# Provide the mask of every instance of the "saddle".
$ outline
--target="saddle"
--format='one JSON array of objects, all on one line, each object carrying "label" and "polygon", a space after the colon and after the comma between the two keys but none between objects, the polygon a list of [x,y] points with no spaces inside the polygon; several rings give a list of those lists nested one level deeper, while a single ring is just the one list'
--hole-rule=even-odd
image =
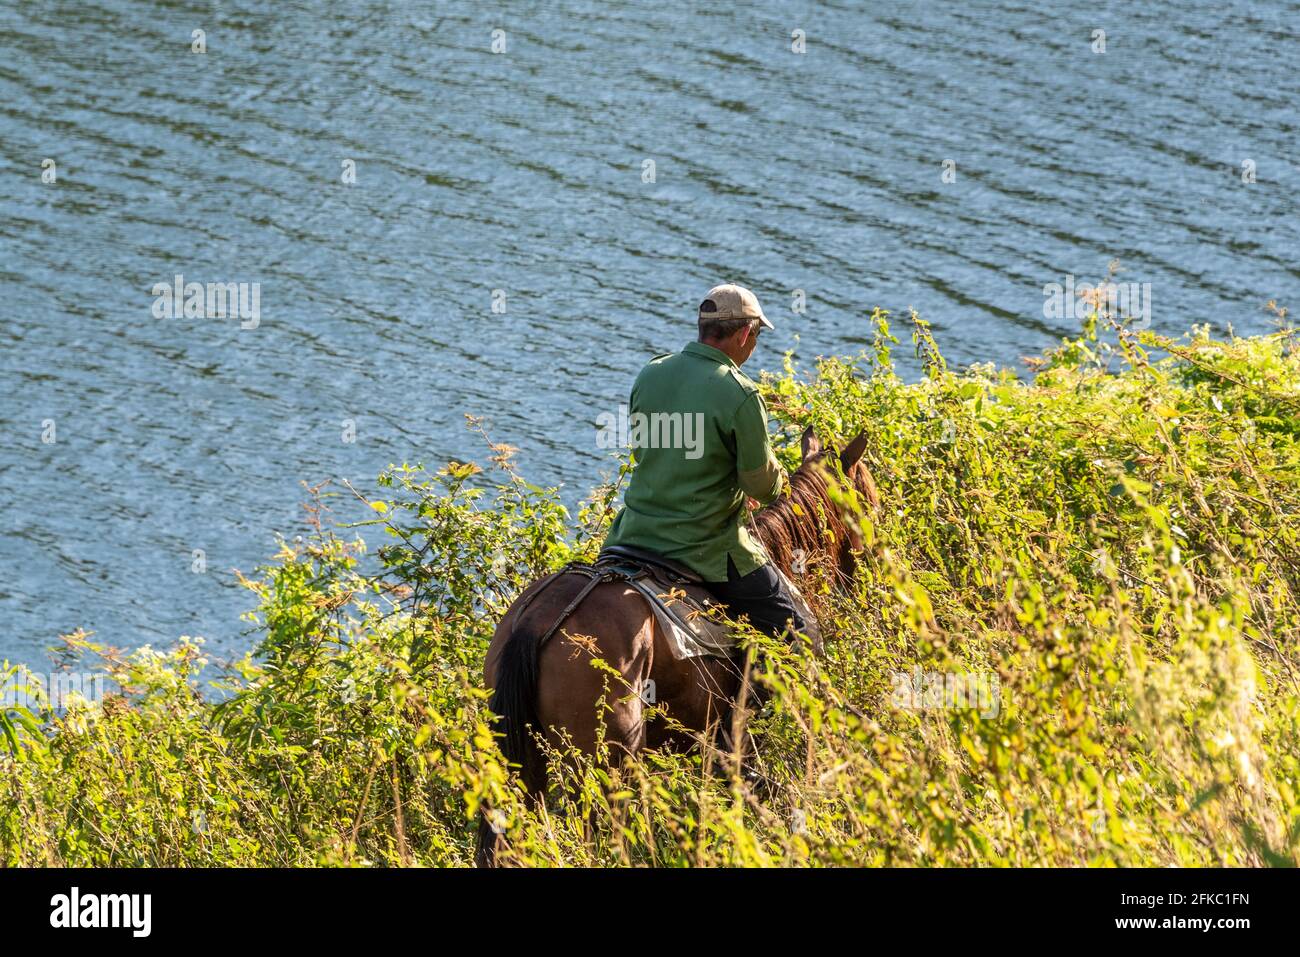
[{"label": "saddle", "polygon": [[702,587],[703,579],[689,567],[652,551],[631,546],[614,545],[603,549],[593,566],[634,588],[644,597],[668,641],[676,659],[706,656],[731,657],[739,638],[724,619],[711,613],[717,607]]},{"label": "saddle", "polygon": [[[637,591],[646,601],[668,642],[674,657],[679,660],[698,657],[732,657],[740,637],[735,628],[714,611],[722,611],[721,605],[711,599],[700,576],[687,566],[652,551],[631,546],[617,545],[604,548],[593,563],[574,562],[565,566],[558,574],[578,573],[590,579],[540,639],[539,645],[546,642],[596,585],[606,582],[622,582]],[[807,623],[808,636],[817,654],[822,653],[821,637],[814,616],[794,584],[778,570],[790,591],[791,597]]]}]

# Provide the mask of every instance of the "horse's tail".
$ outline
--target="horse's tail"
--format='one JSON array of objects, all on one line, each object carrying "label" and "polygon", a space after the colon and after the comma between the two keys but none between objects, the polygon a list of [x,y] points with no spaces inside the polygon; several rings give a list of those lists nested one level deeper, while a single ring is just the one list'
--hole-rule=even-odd
[{"label": "horse's tail", "polygon": [[537,693],[539,646],[544,632],[524,626],[517,620],[501,652],[495,678],[495,684],[489,707],[499,719],[502,733],[501,750],[508,761],[519,766],[519,777],[531,794],[539,795],[545,787],[546,766],[533,735],[541,729],[537,705]]},{"label": "horse's tail", "polygon": [[[533,736],[541,728],[537,702],[538,662],[540,645],[545,632],[523,624],[520,617],[516,618],[499,657],[489,709],[498,719],[501,751],[508,762],[518,766],[520,778],[534,800],[540,800],[546,786],[546,765]],[[480,812],[476,857],[478,866],[494,866],[499,832],[494,828],[489,811]]]}]

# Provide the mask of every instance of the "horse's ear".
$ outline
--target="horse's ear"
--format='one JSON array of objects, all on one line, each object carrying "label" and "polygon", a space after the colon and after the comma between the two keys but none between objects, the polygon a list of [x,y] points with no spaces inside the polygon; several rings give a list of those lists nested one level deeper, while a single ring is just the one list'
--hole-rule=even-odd
[{"label": "horse's ear", "polygon": [[801,439],[801,447],[802,461],[807,462],[812,457],[820,453],[822,449],[820,441],[817,437],[811,424],[804,432]]},{"label": "horse's ear", "polygon": [[841,468],[847,473],[860,460],[865,450],[867,442],[867,436],[864,430],[846,446],[840,455]]}]

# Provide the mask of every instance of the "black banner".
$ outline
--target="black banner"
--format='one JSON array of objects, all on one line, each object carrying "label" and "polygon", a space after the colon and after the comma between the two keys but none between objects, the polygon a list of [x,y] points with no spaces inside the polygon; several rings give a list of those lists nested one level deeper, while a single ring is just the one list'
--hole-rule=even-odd
[{"label": "black banner", "polygon": [[375,943],[376,937],[456,930],[496,944],[517,934],[524,943],[540,934],[591,933],[613,919],[644,930],[647,922],[717,920],[720,928],[740,926],[754,932],[784,933],[812,921],[821,933],[850,931],[865,942],[873,935],[922,934],[926,944],[990,942],[1026,932],[1052,935],[1033,939],[1077,943],[1101,938],[1183,946],[1192,939],[1223,945],[1293,934],[1299,881],[1294,870],[832,870],[732,871],[128,870],[0,870],[0,910],[8,944],[74,937],[83,945],[95,938],[120,945],[209,940],[228,946],[241,942],[337,945],[351,941]]}]

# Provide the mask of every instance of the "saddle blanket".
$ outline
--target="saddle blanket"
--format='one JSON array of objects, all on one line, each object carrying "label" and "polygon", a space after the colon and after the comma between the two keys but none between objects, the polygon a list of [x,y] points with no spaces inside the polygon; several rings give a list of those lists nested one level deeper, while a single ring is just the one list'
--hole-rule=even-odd
[{"label": "saddle blanket", "polygon": [[[729,657],[735,652],[739,639],[738,629],[721,617],[722,608],[708,593],[699,577],[688,569],[647,552],[625,548],[605,550],[597,559],[594,568],[616,580],[623,580],[645,598],[676,658],[683,659],[706,656]],[[807,638],[817,656],[822,653],[822,639],[816,619],[799,590],[780,569],[776,569],[788,589],[794,604],[806,622]]]}]

